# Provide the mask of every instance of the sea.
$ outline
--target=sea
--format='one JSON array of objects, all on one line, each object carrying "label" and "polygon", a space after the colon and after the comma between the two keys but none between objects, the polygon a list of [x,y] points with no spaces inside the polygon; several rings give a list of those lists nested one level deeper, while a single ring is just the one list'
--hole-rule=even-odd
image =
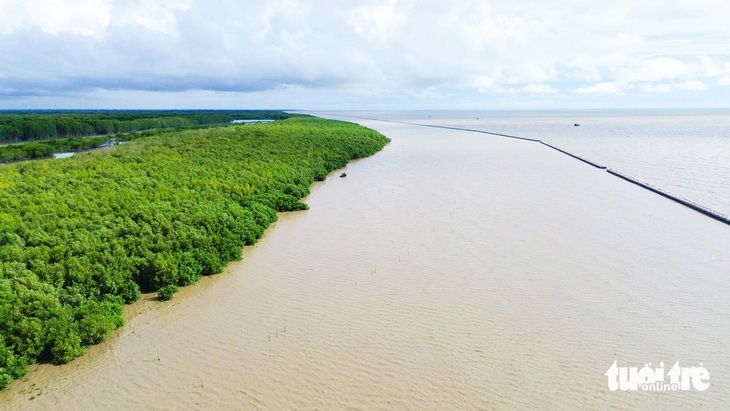
[{"label": "sea", "polygon": [[340,113],[340,114],[432,125],[471,129],[541,140],[641,180],[670,193],[730,217],[730,109],[616,109],[612,110],[485,111],[410,111]]},{"label": "sea", "polygon": [[229,265],[225,272],[184,288],[169,302],[157,302],[150,294],[125,309],[126,325],[67,366],[38,365],[0,394],[1,409],[332,409],[343,410],[546,409],[643,409],[727,409],[730,384],[730,226],[538,143],[458,129],[471,129],[541,140],[726,214],[730,213],[730,110],[637,110],[633,111],[488,111],[310,112],[323,117],[356,122],[384,133],[393,141],[376,155],[355,161],[313,186],[308,210],[282,214],[260,242],[243,250],[243,260]]}]

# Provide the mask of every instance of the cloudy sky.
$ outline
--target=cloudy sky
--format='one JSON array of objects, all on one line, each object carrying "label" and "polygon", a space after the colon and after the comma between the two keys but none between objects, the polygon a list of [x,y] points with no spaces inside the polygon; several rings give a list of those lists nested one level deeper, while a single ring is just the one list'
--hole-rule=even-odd
[{"label": "cloudy sky", "polygon": [[626,0],[600,1],[566,0],[153,0],[0,0],[0,108],[180,108],[443,109],[686,107],[730,107],[730,0]]}]

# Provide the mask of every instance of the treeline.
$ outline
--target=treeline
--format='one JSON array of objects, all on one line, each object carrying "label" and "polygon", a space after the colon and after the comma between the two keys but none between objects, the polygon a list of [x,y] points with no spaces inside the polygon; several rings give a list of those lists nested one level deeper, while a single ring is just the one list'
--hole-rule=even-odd
[{"label": "treeline", "polygon": [[23,144],[17,144],[0,147],[0,163],[20,161],[30,159],[36,159],[49,157],[56,153],[65,152],[74,152],[95,149],[103,146],[106,144],[113,144],[108,137],[99,137],[79,137],[64,139],[58,139],[45,141],[31,142]]},{"label": "treeline", "polygon": [[381,149],[389,140],[376,132],[353,124],[302,117],[268,124],[161,132],[126,143],[106,152],[88,152],[63,161],[41,161],[17,163],[0,167],[0,389],[26,372],[28,364],[41,360],[64,363],[82,354],[87,346],[102,341],[109,332],[122,325],[122,304],[135,301],[142,291],[160,290],[160,299],[169,299],[177,287],[192,284],[202,276],[219,273],[229,261],[240,259],[242,246],[257,242],[268,225],[277,219],[277,212],[307,209],[300,199],[308,194],[312,182],[345,165],[348,160],[370,155]]},{"label": "treeline", "polygon": [[234,120],[261,119],[282,120],[292,115],[278,111],[259,111],[255,110],[239,111],[224,110],[220,111],[183,111],[60,111],[56,112],[44,111],[10,111],[0,112],[0,143],[53,139],[58,138],[127,133],[146,130],[185,127],[200,125],[228,123]]},{"label": "treeline", "polygon": [[[48,158],[57,153],[86,151],[106,146],[114,146],[121,143],[149,136],[159,132],[181,131],[186,128],[167,129],[154,131],[146,131],[110,136],[76,137],[71,138],[36,141],[0,146],[0,163],[7,163],[28,160]],[[211,125],[207,126],[192,126],[187,128],[202,127],[219,127],[223,125]]]}]

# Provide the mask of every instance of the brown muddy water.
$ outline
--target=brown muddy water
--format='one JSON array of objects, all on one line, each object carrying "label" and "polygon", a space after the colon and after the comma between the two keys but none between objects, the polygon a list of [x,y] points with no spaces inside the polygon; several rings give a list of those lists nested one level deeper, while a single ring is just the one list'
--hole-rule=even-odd
[{"label": "brown muddy water", "polygon": [[[243,262],[232,264],[226,272],[184,289],[170,303],[143,301],[128,307],[126,327],[66,366],[33,366],[29,376],[0,393],[2,408],[19,409],[601,409],[725,408],[730,400],[730,233],[729,227],[538,144],[470,133],[370,121],[361,121],[394,139],[380,154],[347,165],[347,178],[336,178],[340,171],[316,186],[307,201],[311,210],[283,215],[256,246],[245,249]],[[672,392],[610,391],[604,374],[616,360],[619,366],[643,367],[646,363],[704,367],[709,371],[709,389]]]}]

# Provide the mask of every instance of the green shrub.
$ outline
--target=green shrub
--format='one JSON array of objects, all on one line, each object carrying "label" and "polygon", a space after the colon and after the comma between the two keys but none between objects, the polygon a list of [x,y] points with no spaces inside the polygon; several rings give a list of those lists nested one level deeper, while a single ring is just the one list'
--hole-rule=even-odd
[{"label": "green shrub", "polygon": [[160,301],[166,301],[172,299],[175,293],[177,293],[179,289],[176,285],[167,285],[159,289],[158,293],[158,297]]}]

